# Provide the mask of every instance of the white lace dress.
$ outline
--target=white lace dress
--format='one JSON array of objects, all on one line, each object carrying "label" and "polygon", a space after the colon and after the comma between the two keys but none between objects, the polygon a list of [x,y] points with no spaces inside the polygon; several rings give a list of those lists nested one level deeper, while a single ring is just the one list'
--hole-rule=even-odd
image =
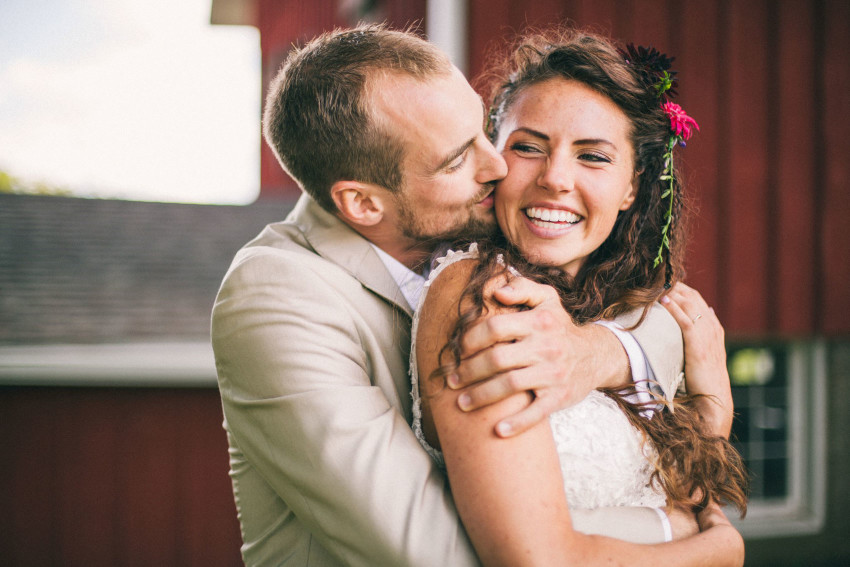
[{"label": "white lace dress", "polygon": [[[654,469],[650,461],[655,455],[655,451],[643,443],[641,433],[633,427],[615,402],[600,392],[594,390],[581,402],[565,410],[558,411],[550,416],[550,422],[559,457],[568,504],[574,509],[589,509],[614,506],[633,506],[664,507],[666,502],[664,492],[650,484],[650,476]],[[440,466],[444,467],[443,455],[426,442],[422,426],[422,412],[416,356],[416,340],[420,311],[431,284],[447,266],[460,260],[479,257],[474,243],[467,252],[450,252],[438,260],[426,283],[413,321],[410,371],[413,403],[413,429],[420,443]]]}]

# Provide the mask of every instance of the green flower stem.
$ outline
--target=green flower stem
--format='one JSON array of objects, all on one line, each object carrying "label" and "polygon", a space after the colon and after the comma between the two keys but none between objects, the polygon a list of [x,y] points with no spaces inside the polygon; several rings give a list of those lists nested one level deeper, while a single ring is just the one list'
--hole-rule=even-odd
[{"label": "green flower stem", "polygon": [[673,149],[680,140],[680,136],[671,136],[667,144],[667,148],[664,157],[665,166],[660,179],[664,181],[668,181],[668,189],[661,195],[661,199],[668,198],[668,207],[665,216],[665,222],[662,231],[662,240],[656,257],[653,263],[653,268],[656,268],[663,260],[663,255],[665,248],[669,251],[670,247],[668,233],[672,220],[674,181],[673,169],[674,165],[673,160]]}]

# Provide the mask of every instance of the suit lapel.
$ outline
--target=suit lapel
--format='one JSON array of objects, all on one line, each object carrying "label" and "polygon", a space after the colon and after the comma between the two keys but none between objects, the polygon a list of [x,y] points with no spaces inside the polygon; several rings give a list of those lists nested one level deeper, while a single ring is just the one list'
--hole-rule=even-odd
[{"label": "suit lapel", "polygon": [[338,265],[353,275],[363,286],[382,297],[412,317],[413,311],[403,296],[398,286],[369,242],[359,234],[336,217],[323,209],[308,195],[303,193],[287,220],[297,225],[313,249],[321,256]]}]

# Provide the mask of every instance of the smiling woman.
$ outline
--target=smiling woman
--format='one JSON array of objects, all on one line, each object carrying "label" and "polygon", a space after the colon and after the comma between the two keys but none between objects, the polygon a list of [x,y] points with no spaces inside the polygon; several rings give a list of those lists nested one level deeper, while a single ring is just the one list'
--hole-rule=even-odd
[{"label": "smiling woman", "polygon": [[[743,543],[721,512],[711,513],[715,502],[726,502],[746,510],[746,477],[740,458],[724,436],[729,433],[707,420],[698,395],[673,399],[682,375],[668,384],[660,374],[647,380],[634,375],[637,385],[612,384],[594,389],[575,405],[556,401],[541,409],[554,394],[533,384],[524,362],[518,362],[502,382],[526,384],[526,392],[499,396],[489,380],[472,390],[455,388],[473,359],[520,359],[511,339],[533,332],[533,319],[502,333],[502,343],[480,351],[468,346],[480,326],[500,327],[508,308],[496,299],[506,279],[510,288],[526,285],[519,275],[551,286],[552,301],[578,323],[593,322],[650,334],[649,346],[664,334],[664,324],[650,321],[655,302],[681,274],[682,237],[679,222],[669,224],[672,196],[683,190],[669,156],[679,136],[665,114],[666,89],[656,88],[659,75],[669,79],[669,58],[652,50],[653,60],[630,57],[604,38],[570,29],[556,29],[519,38],[516,48],[496,74],[490,132],[509,169],[495,189],[495,212],[504,237],[479,241],[463,253],[450,252],[436,262],[414,322],[411,372],[414,403],[421,407],[421,421],[413,422],[423,446],[447,471],[457,508],[483,565],[556,564],[609,564],[626,556],[630,565],[655,564],[664,557],[677,564],[741,564]],[[625,545],[613,539],[586,538],[570,512],[611,507],[664,507],[710,511],[700,519],[703,532],[680,543],[651,548]],[[722,376],[719,366],[689,355],[689,392],[729,401],[728,380],[703,391],[700,376]],[[501,427],[520,421],[510,414],[533,411],[536,403],[537,415],[549,417],[515,436]],[[642,381],[659,387],[656,397],[639,402]],[[568,373],[570,382],[594,371],[589,365]],[[648,544],[659,540],[621,533],[614,536]],[[471,413],[473,393],[488,400]],[[552,349],[569,350],[572,340],[562,338]],[[565,360],[550,368],[553,375],[571,363]],[[675,348],[661,348],[669,358],[676,358]],[[559,326],[555,309],[547,325]],[[653,261],[660,250],[665,262],[656,266]],[[731,406],[721,405],[731,423]]]},{"label": "smiling woman", "polygon": [[73,195],[141,200],[242,204],[253,201],[259,191],[259,120],[260,53],[257,29],[246,26],[211,27],[208,0],[173,3],[160,0],[142,3],[127,1],[56,2],[32,3],[16,0],[0,4],[0,17],[5,29],[0,46],[0,168],[28,183],[67,187]]}]

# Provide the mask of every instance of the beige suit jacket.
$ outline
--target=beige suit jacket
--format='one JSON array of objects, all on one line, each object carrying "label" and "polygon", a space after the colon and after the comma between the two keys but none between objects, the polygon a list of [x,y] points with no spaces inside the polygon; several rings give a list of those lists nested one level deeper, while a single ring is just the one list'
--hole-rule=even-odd
[{"label": "beige suit jacket", "polygon": [[[233,488],[243,539],[242,555],[247,565],[354,566],[475,565],[479,564],[459,520],[444,477],[417,442],[409,426],[411,402],[407,370],[412,312],[370,243],[304,195],[286,221],[269,225],[237,254],[222,283],[212,314],[212,337],[228,439]],[[601,525],[613,534],[648,541],[660,541],[661,526],[652,509],[621,509],[588,513],[575,521],[593,532]],[[650,361],[659,376],[674,373]]]}]

